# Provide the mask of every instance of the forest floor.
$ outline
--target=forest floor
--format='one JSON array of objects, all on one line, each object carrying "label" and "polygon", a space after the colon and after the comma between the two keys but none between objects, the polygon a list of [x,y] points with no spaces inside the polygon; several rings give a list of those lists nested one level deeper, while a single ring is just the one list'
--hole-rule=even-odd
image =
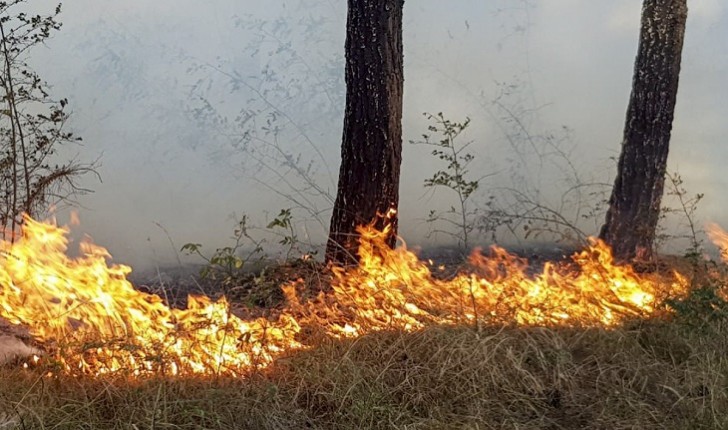
[{"label": "forest floor", "polygon": [[[90,378],[59,375],[47,379],[41,371],[10,366],[0,367],[0,430],[9,429],[514,429],[728,429],[728,313],[722,303],[706,301],[710,318],[691,319],[689,314],[632,320],[616,328],[553,328],[492,325],[432,326],[413,332],[379,332],[352,339],[323,339],[313,348],[292,352],[244,378],[220,377],[156,377],[143,379],[115,376]],[[266,314],[283,300],[276,286],[321,268],[313,263],[292,263],[267,268],[263,279],[260,272],[248,275],[259,280],[254,287],[228,288],[237,314]],[[196,276],[196,268],[175,268],[141,275],[134,280],[139,288],[160,293],[173,305],[184,306],[187,293],[219,294],[221,288]],[[546,262],[560,257],[558,252],[538,259]]]}]

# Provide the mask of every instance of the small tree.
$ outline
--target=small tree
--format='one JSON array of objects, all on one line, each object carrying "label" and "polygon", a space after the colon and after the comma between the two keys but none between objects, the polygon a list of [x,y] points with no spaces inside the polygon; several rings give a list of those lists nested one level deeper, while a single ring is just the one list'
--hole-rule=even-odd
[{"label": "small tree", "polygon": [[446,167],[434,173],[431,178],[425,179],[424,187],[443,187],[451,190],[457,195],[457,203],[445,212],[430,210],[427,221],[431,223],[440,222],[446,225],[445,229],[434,229],[435,233],[443,233],[457,239],[461,248],[467,251],[470,245],[469,240],[475,224],[471,218],[475,214],[469,207],[468,202],[471,196],[478,188],[480,179],[470,180],[468,166],[473,161],[474,156],[466,151],[472,142],[467,142],[461,145],[458,138],[470,124],[469,118],[460,123],[446,119],[441,112],[436,115],[424,114],[432,123],[428,127],[428,132],[440,135],[435,141],[430,134],[422,134],[422,140],[409,142],[413,144],[426,145],[434,147],[430,154],[447,163]]},{"label": "small tree", "polygon": [[4,235],[15,230],[22,221],[23,214],[38,216],[52,204],[81,190],[75,181],[82,174],[93,171],[92,166],[73,161],[57,164],[52,160],[59,146],[81,140],[64,129],[69,116],[66,110],[68,103],[67,99],[54,100],[50,96],[47,85],[26,62],[31,48],[44,43],[62,24],[55,19],[61,12],[60,3],[50,15],[30,15],[18,9],[25,0],[15,0],[0,3],[0,90],[2,94],[0,101],[0,218]]}]

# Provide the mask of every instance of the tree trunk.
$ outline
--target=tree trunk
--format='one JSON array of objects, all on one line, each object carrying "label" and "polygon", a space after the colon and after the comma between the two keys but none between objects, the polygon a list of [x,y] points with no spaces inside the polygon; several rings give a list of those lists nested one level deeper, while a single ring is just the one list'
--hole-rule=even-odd
[{"label": "tree trunk", "polygon": [[347,88],[338,190],[332,217],[326,253],[326,261],[343,265],[357,262],[358,238],[356,226],[373,223],[380,229],[390,222],[393,226],[388,242],[393,247],[396,240],[397,217],[383,218],[389,211],[398,207],[402,138],[403,60],[402,21],[404,0],[348,0],[345,77]]},{"label": "tree trunk", "polygon": [[645,0],[643,5],[639,46],[635,64],[632,91],[627,111],[621,154],[618,163],[618,171],[611,197],[605,223],[599,237],[612,247],[615,257],[622,260],[651,256],[663,192],[667,158],[678,85],[681,57],[687,14],[687,0]]}]

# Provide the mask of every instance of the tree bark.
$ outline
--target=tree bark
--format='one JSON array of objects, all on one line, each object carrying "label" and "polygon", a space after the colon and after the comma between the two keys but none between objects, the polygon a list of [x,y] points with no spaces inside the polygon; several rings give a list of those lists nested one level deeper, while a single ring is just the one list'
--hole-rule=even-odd
[{"label": "tree bark", "polygon": [[397,209],[399,197],[399,180],[402,145],[403,56],[402,21],[404,0],[348,0],[345,79],[347,87],[338,189],[333,211],[326,253],[327,262],[343,265],[356,263],[358,246],[357,226],[372,223],[379,229],[390,223],[393,227],[388,242],[390,246],[395,246],[398,216],[384,217],[389,211]]},{"label": "tree bark", "polygon": [[605,223],[599,237],[612,247],[615,257],[622,260],[651,256],[659,216],[679,77],[682,50],[687,14],[687,0],[645,0],[643,4],[639,45],[635,65],[632,90],[627,112],[622,148],[618,163],[618,171],[611,197]]}]

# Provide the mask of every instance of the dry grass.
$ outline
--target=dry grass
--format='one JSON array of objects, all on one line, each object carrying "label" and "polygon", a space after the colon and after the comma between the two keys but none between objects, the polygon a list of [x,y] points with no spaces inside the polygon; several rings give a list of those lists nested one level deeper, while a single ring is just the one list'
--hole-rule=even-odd
[{"label": "dry grass", "polygon": [[642,322],[617,330],[585,329],[434,327],[413,334],[380,333],[349,341],[326,341],[318,347],[280,359],[271,368],[242,380],[200,378],[139,380],[41,377],[41,370],[25,371],[7,368],[0,372],[0,429],[336,429],[501,429],[728,429],[728,329],[719,322],[700,330],[676,323]]}]

